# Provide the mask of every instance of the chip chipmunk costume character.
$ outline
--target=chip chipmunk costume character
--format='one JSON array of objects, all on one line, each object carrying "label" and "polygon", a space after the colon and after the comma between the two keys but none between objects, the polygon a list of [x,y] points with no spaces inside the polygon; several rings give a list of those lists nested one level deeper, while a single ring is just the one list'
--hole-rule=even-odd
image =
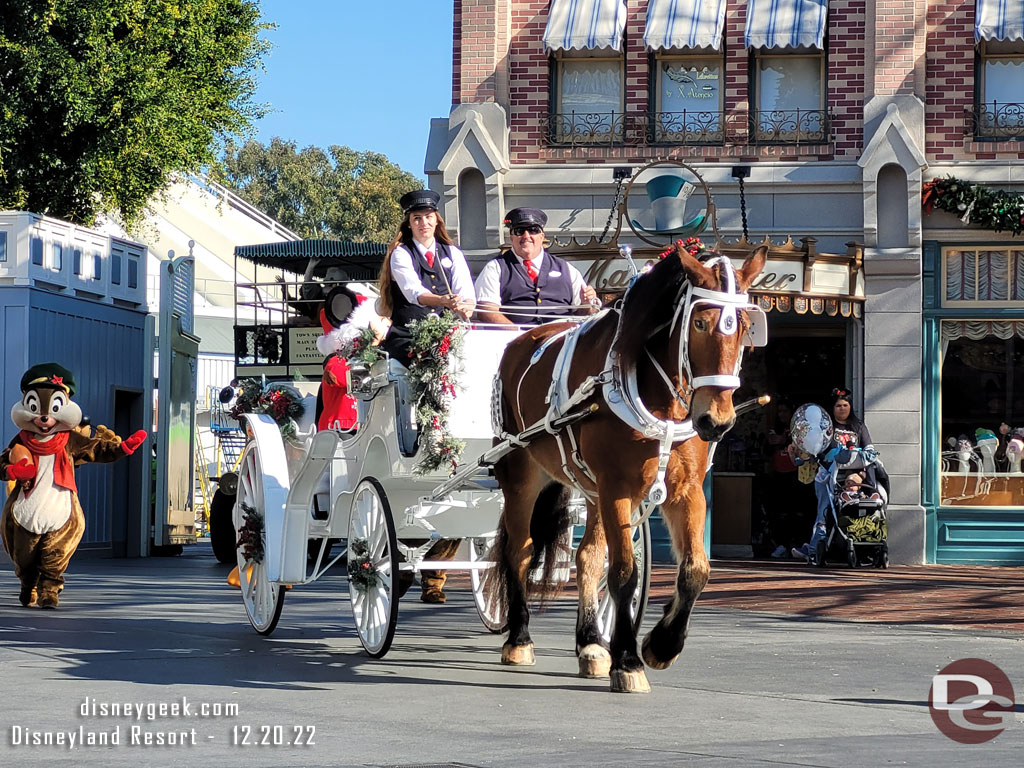
[{"label": "chip chipmunk costume character", "polygon": [[0,455],[0,477],[9,481],[7,498],[0,521],[3,546],[12,559],[21,585],[19,599],[22,605],[53,609],[59,604],[58,594],[63,588],[65,570],[84,533],[85,519],[78,497],[74,469],[75,465],[89,462],[108,463],[132,454],[148,435],[141,429],[124,441],[105,426],[98,426],[91,436],[89,427],[81,425],[83,418],[81,408],[71,399],[76,389],[73,373],[55,363],[44,363],[30,367],[21,380],[22,398],[11,408],[11,418],[20,431]]}]

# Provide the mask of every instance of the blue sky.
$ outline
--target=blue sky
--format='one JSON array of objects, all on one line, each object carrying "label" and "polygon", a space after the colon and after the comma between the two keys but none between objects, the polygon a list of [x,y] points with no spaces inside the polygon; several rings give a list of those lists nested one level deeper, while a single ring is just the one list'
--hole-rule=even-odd
[{"label": "blue sky", "polygon": [[448,0],[261,0],[265,20],[278,26],[264,35],[274,46],[264,60],[266,72],[261,73],[256,101],[270,104],[272,112],[257,124],[256,139],[266,144],[275,136],[295,141],[300,148],[311,145],[325,148],[333,144],[383,153],[404,169],[423,179],[423,163],[430,118],[447,116],[451,106],[451,76],[453,3]]}]

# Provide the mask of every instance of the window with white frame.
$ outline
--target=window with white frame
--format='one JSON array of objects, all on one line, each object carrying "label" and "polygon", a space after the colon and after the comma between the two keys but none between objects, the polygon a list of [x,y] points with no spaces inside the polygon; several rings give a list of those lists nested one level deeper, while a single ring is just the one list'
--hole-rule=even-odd
[{"label": "window with white frame", "polygon": [[624,63],[622,54],[611,49],[561,50],[552,55],[552,117],[548,136],[555,143],[614,143],[621,140],[624,134]]},{"label": "window with white frame", "polygon": [[653,91],[654,103],[653,140],[662,143],[717,143],[723,140],[722,116],[723,102],[723,55],[709,48],[701,49],[660,51],[654,56],[656,84]]},{"label": "window with white frame", "polygon": [[983,40],[979,43],[976,61],[976,76],[975,133],[979,138],[1006,139],[1024,138],[1024,40]]},{"label": "window with white frame", "polygon": [[762,143],[823,143],[828,141],[825,82],[825,55],[821,49],[799,47],[761,49],[755,52],[753,65],[755,104],[752,122],[755,141]]},{"label": "window with white frame", "polygon": [[63,244],[55,242],[51,244],[51,255],[49,267],[50,271],[59,272],[63,269]]},{"label": "window with white frame", "polygon": [[7,262],[7,231],[0,231],[0,262]]}]

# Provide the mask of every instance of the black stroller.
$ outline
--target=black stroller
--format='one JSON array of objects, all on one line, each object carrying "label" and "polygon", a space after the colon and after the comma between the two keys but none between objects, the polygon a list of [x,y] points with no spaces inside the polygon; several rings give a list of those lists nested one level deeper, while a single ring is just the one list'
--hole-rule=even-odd
[{"label": "black stroller", "polygon": [[[826,518],[826,537],[818,542],[815,563],[823,568],[830,553],[834,558],[841,550],[850,568],[869,565],[879,568],[888,568],[889,562],[887,539],[887,508],[889,492],[888,476],[876,452],[857,450],[853,460],[840,467],[833,467],[831,478],[832,502]],[[855,473],[861,479],[852,484],[845,481]]]}]

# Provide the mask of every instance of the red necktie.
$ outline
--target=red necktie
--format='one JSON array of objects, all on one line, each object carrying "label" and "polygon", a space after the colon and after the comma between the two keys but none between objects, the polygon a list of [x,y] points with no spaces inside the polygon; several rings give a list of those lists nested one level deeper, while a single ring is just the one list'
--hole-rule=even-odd
[{"label": "red necktie", "polygon": [[425,257],[428,267],[432,269],[434,261],[434,255],[432,251],[428,251],[425,253]]},{"label": "red necktie", "polygon": [[531,260],[527,259],[523,263],[524,267],[529,278],[536,284],[538,277],[538,272]]}]

